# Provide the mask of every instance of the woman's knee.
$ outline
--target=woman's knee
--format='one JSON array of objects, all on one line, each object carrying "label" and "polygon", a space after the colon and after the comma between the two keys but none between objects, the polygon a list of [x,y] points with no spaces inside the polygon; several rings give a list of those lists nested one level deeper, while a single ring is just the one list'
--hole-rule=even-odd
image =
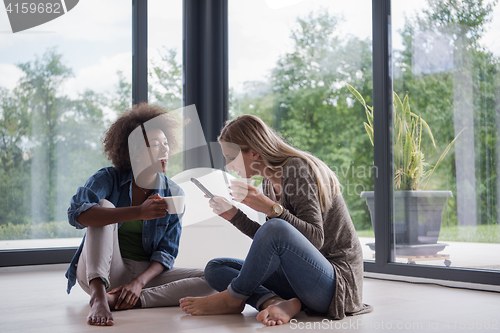
[{"label": "woman's knee", "polygon": [[99,206],[105,208],[115,208],[114,204],[109,201],[106,199],[101,199],[99,202]]},{"label": "woman's knee", "polygon": [[206,266],[204,272],[204,276],[207,281],[209,284],[214,283],[216,279],[220,276],[220,270],[225,268],[224,261],[222,258],[217,258],[209,261]]},{"label": "woman's knee", "polygon": [[110,235],[108,234],[112,233],[111,234],[117,230],[117,226],[119,226],[115,223],[112,224],[110,224],[103,226],[89,226],[85,229],[87,229],[86,234],[88,239],[89,235],[95,235],[94,237],[98,237],[97,235],[99,235],[99,237],[105,236],[105,237],[109,237]]},{"label": "woman's knee", "polygon": [[277,237],[281,237],[290,233],[294,231],[295,228],[289,223],[286,221],[278,218],[274,218],[265,222],[258,230],[254,238],[254,242],[256,238],[265,238],[268,242],[272,239]]},{"label": "woman's knee", "polygon": [[212,272],[217,270],[218,269],[219,269],[222,264],[221,260],[218,258],[214,259],[213,259],[208,262],[204,270],[204,273],[205,277],[208,275],[212,274]]},{"label": "woman's knee", "polygon": [[[93,237],[100,237],[103,235],[109,236],[108,234],[113,232],[117,230],[118,225],[117,223],[113,223],[103,226],[88,226],[87,229],[87,239],[91,235],[96,235]],[[106,199],[101,199],[99,202],[99,206],[105,208],[115,208],[115,206],[111,202]]]},{"label": "woman's knee", "polygon": [[222,258],[217,258],[209,261],[206,266],[204,271],[204,275],[205,279],[209,284],[213,288],[219,291],[225,290],[232,279],[236,277],[241,269],[242,263],[238,260],[234,259]]},{"label": "woman's knee", "polygon": [[240,270],[242,266],[244,261],[243,260],[227,258],[216,258],[211,260],[207,263],[207,264],[205,268],[205,277],[207,274],[213,274],[218,271],[222,269],[224,270],[230,268],[228,269],[233,269],[238,271]]}]

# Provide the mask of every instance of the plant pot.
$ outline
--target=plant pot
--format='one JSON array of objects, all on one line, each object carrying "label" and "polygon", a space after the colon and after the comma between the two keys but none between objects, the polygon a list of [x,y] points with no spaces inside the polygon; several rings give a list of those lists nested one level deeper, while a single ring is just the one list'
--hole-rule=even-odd
[{"label": "plant pot", "polygon": [[[438,240],[441,226],[443,211],[449,197],[453,196],[451,191],[394,191],[394,207],[393,228],[396,245],[436,244]],[[373,191],[367,192],[363,191],[360,196],[365,199],[371,215],[372,226],[375,230],[374,224],[375,210],[374,195]]]}]

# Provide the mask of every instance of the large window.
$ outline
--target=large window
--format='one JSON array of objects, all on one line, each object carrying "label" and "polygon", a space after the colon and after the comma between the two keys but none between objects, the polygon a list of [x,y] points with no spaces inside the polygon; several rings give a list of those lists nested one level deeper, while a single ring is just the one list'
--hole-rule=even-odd
[{"label": "large window", "polygon": [[[228,109],[230,118],[245,113],[258,115],[293,145],[317,155],[336,172],[364,250],[365,271],[498,285],[499,215],[499,109],[500,6],[494,1],[461,0],[395,1],[386,0],[339,2],[314,0],[304,1],[212,1],[201,4],[194,0],[183,0],[182,48],[187,51],[181,54],[180,27],[181,1],[148,1],[149,21],[145,2],[105,2],[109,9],[96,14],[94,0],[80,3],[64,16],[24,33],[4,34],[0,46],[0,126],[1,144],[0,254],[15,264],[18,252],[7,253],[1,249],[38,248],[48,246],[32,240],[50,238],[50,246],[68,246],[68,238],[77,246],[81,234],[66,223],[66,205],[75,191],[96,169],[107,164],[100,150],[101,134],[111,121],[134,100],[148,100],[174,110],[182,103],[199,106],[200,122],[207,141],[215,141]],[[10,30],[6,14],[1,13],[0,30]],[[149,47],[145,58],[144,36],[147,30]],[[179,162],[169,177],[182,170]],[[47,262],[47,251],[37,263]],[[67,250],[62,261],[74,252]],[[136,34],[132,47],[132,29]]]},{"label": "large window", "polygon": [[393,1],[392,6],[393,32],[394,108],[394,212],[393,227],[395,238],[395,261],[419,264],[500,270],[500,216],[498,211],[500,178],[498,177],[500,156],[499,143],[500,115],[500,44],[497,37],[500,33],[500,8],[493,2],[463,1]]},{"label": "large window", "polygon": [[[78,245],[83,233],[68,225],[66,212],[71,197],[87,178],[100,168],[109,164],[102,154],[101,139],[104,131],[108,125],[131,99],[130,87],[126,83],[131,81],[131,4],[120,1],[101,2],[89,0],[80,2],[68,12],[56,19],[40,26],[18,33],[3,33],[0,45],[0,164],[0,249],[63,247]],[[0,31],[11,31],[6,12],[2,10],[0,14]]]},{"label": "large window", "polygon": [[336,2],[315,0],[296,3],[290,2],[288,6],[279,7],[280,3],[276,1],[236,1],[229,1],[229,83],[230,95],[229,118],[244,114],[256,114],[279,132],[285,140],[300,149],[310,152],[325,162],[338,175],[342,188],[342,192],[350,211],[352,219],[362,241],[366,259],[373,260],[373,252],[367,244],[374,242],[373,230],[365,200],[359,196],[364,191],[373,191],[373,179],[375,175],[373,164],[373,147],[365,130],[366,114],[362,105],[354,103],[354,96],[347,87],[351,85],[371,100],[372,82],[371,3],[364,1]]}]

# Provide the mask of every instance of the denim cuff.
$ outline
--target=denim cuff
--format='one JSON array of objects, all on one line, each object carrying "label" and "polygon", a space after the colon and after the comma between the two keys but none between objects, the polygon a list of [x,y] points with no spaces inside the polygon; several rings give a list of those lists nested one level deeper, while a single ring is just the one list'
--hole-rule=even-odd
[{"label": "denim cuff", "polygon": [[264,295],[257,301],[256,305],[256,309],[259,311],[261,311],[261,305],[268,300],[275,297],[278,297],[278,295],[273,292],[270,292]]},{"label": "denim cuff", "polygon": [[150,262],[152,261],[156,261],[162,264],[166,269],[170,269],[172,268],[174,264],[175,258],[172,254],[168,253],[166,249],[162,249],[158,250],[154,250],[150,258]]},{"label": "denim cuff", "polygon": [[82,213],[95,206],[99,206],[99,204],[97,203],[83,203],[76,211],[69,213],[68,214],[69,224],[73,226],[77,229],[83,229],[87,227],[81,224],[76,220],[79,216]]},{"label": "denim cuff", "polygon": [[241,300],[246,300],[251,296],[246,296],[242,294],[235,292],[230,284],[227,289],[229,295],[234,298]]}]

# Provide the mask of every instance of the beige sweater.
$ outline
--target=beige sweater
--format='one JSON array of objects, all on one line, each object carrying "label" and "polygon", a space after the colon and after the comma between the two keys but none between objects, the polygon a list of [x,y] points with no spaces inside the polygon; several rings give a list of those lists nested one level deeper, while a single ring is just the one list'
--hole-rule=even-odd
[{"label": "beige sweater", "polygon": [[[327,315],[334,319],[341,319],[348,315],[353,315],[365,313],[372,311],[372,307],[362,303],[363,269],[363,260],[361,246],[347,208],[341,193],[337,194],[330,208],[323,215],[320,208],[316,182],[312,171],[304,159],[294,157],[284,165],[281,179],[282,191],[280,203],[285,209],[280,218],[287,221],[300,231],[325,257],[334,266],[335,276],[335,293],[330,305]],[[245,234],[252,238],[260,226],[257,222],[251,220],[242,212],[240,211],[229,221]],[[263,187],[264,194],[276,202],[276,199],[271,182],[264,178]]]}]

